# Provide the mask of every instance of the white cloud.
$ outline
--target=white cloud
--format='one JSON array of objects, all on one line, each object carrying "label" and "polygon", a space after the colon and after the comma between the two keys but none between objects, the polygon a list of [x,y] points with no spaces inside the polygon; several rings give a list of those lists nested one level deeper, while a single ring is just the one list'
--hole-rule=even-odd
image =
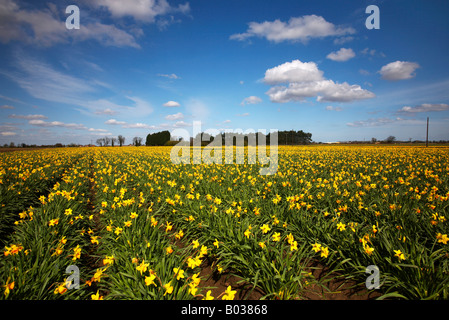
[{"label": "white cloud", "polygon": [[169,101],[165,103],[162,105],[165,107],[180,107],[180,104],[178,102],[174,101]]},{"label": "white cloud", "polygon": [[14,132],[8,131],[4,131],[6,132],[1,132],[0,134],[3,136],[13,136],[17,134]]},{"label": "white cloud", "polygon": [[16,1],[12,0],[3,0],[0,4],[0,42],[5,43],[15,40],[46,47],[56,44],[67,43],[71,40],[80,41],[93,39],[106,46],[118,46],[116,47],[128,46],[136,48],[141,48],[136,42],[134,36],[123,30],[113,25],[107,25],[97,22],[88,21],[83,23],[81,28],[73,32],[66,29],[64,16],[58,14],[57,8],[53,5],[49,5],[49,8],[45,8],[40,10],[29,10],[20,8]]},{"label": "white cloud", "polygon": [[128,123],[124,121],[119,121],[115,119],[110,119],[106,121],[105,120],[105,124],[112,125],[119,125],[123,128],[127,128],[148,129],[154,129],[157,127],[150,125],[149,125],[142,123]]},{"label": "white cloud", "polygon": [[137,20],[150,23],[155,22],[155,17],[177,12],[187,14],[190,10],[189,2],[173,8],[166,0],[129,0],[125,1],[119,0],[95,0],[93,3],[100,7],[104,7],[115,17],[122,17],[129,16]]},{"label": "white cloud", "polygon": [[257,104],[262,102],[262,99],[256,96],[250,96],[246,98],[241,102],[241,104],[242,106],[250,104]]},{"label": "white cloud", "polygon": [[250,115],[250,113],[244,113],[242,114],[237,114],[237,116],[242,117],[246,117]]},{"label": "white cloud", "polygon": [[362,75],[366,75],[364,76],[369,75],[370,75],[370,72],[364,69],[359,69],[359,73]]},{"label": "white cloud", "polygon": [[118,112],[113,110],[109,108],[104,108],[106,109],[97,109],[97,111],[95,111],[95,114],[100,115],[114,115],[118,113]]},{"label": "white cloud", "polygon": [[61,127],[73,129],[78,130],[87,130],[88,128],[82,124],[69,123],[65,123],[60,121],[56,121],[48,122],[42,120],[38,120],[34,119],[36,120],[29,120],[29,124],[36,126],[45,127]]},{"label": "white cloud", "polygon": [[415,70],[420,67],[418,63],[403,61],[396,61],[388,64],[382,67],[379,72],[382,76],[382,79],[389,80],[401,80],[410,79],[415,77]]},{"label": "white cloud", "polygon": [[107,132],[107,130],[105,129],[101,129],[89,128],[88,131],[91,132]]},{"label": "white cloud", "polygon": [[348,102],[362,99],[373,98],[375,94],[362,88],[358,85],[349,85],[347,82],[339,83],[324,78],[323,73],[314,62],[310,62],[304,63],[298,60],[294,60],[273,68],[266,71],[264,81],[266,84],[288,83],[288,86],[275,86],[269,89],[266,93],[272,102],[283,103],[293,101],[302,101],[306,98],[316,96],[318,102],[325,101]]},{"label": "white cloud", "polygon": [[112,25],[108,25],[97,22],[93,23],[88,23],[78,30],[72,34],[74,40],[83,41],[93,39],[106,46],[123,47],[127,46],[139,49],[140,45],[136,41],[135,37],[129,33]]},{"label": "white cloud", "polygon": [[132,124],[126,123],[121,126],[124,128],[129,128],[146,129],[155,129],[156,127],[152,125],[148,125],[143,123],[136,123]]},{"label": "white cloud", "polygon": [[343,110],[341,107],[336,107],[329,105],[328,107],[327,105],[325,109],[328,111],[335,111],[339,112]]},{"label": "white cloud", "polygon": [[361,54],[366,55],[372,57],[374,57],[377,53],[377,56],[384,58],[387,56],[382,52],[378,52],[374,49],[371,49],[367,47],[360,51]]},{"label": "white cloud", "polygon": [[106,121],[105,120],[105,124],[112,125],[123,125],[127,123],[123,121],[118,121],[115,119],[110,119]]},{"label": "white cloud", "polygon": [[401,113],[416,113],[423,112],[440,111],[444,111],[449,110],[449,105],[447,104],[442,103],[438,104],[433,104],[425,103],[415,106],[416,107],[405,106],[398,111]]},{"label": "white cloud", "polygon": [[299,60],[293,60],[293,61],[284,63],[280,65],[267,70],[265,73],[264,82],[268,84],[275,84],[293,82],[306,82],[319,80],[323,80],[323,72],[318,69],[317,65],[313,62],[302,62]]},{"label": "white cloud", "polygon": [[355,29],[348,27],[339,27],[325,20],[323,17],[314,15],[307,15],[300,17],[291,17],[288,22],[283,22],[278,19],[274,21],[266,21],[261,23],[253,22],[249,22],[249,27],[245,33],[234,34],[230,36],[230,39],[235,40],[244,40],[253,36],[263,37],[270,41],[278,42],[285,41],[302,41],[303,43],[307,42],[310,38],[319,38],[331,36],[341,36],[355,33]]},{"label": "white cloud", "polygon": [[0,109],[14,109],[14,107],[9,105],[2,105],[1,107],[0,105]]},{"label": "white cloud", "polygon": [[393,122],[396,120],[389,118],[370,118],[370,119],[358,121],[350,122],[346,124],[347,126],[354,127],[367,127],[380,126],[388,124]]},{"label": "white cloud", "polygon": [[168,115],[164,118],[167,120],[173,121],[174,120],[180,120],[184,118],[184,115],[180,112],[178,112],[178,113],[170,115]]},{"label": "white cloud", "polygon": [[343,44],[351,41],[354,40],[354,37],[350,36],[345,36],[347,37],[342,37],[334,39],[333,43],[336,45],[341,45]]},{"label": "white cloud", "polygon": [[174,128],[187,127],[192,126],[192,124],[187,123],[183,121],[177,121],[173,126]]},{"label": "white cloud", "polygon": [[350,48],[349,49],[345,48],[341,48],[341,49],[335,52],[332,52],[327,55],[327,58],[334,61],[338,61],[341,62],[346,61],[354,57],[355,57],[355,55],[354,51]]},{"label": "white cloud", "polygon": [[36,119],[47,119],[47,117],[43,115],[37,114],[31,115],[33,114],[25,115],[20,115],[12,114],[8,116],[8,118],[23,119],[31,120]]},{"label": "white cloud", "polygon": [[375,127],[387,125],[391,124],[398,125],[421,125],[425,124],[425,120],[404,119],[399,117],[395,118],[389,118],[386,117],[382,118],[372,118],[365,120],[357,121],[346,123],[347,126],[352,127]]},{"label": "white cloud", "polygon": [[360,52],[365,55],[369,55],[374,56],[376,52],[376,50],[374,49],[370,49],[367,47]]}]

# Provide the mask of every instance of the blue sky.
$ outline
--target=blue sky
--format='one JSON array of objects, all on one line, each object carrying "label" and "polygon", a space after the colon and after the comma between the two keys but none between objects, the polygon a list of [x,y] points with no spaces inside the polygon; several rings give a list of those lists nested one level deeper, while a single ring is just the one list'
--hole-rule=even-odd
[{"label": "blue sky", "polygon": [[[36,1],[0,0],[0,144],[11,142],[33,144],[75,143],[86,144],[99,138],[123,135],[129,144],[136,135],[145,139],[148,133],[179,128],[191,130],[193,121],[201,121],[202,129],[235,130],[259,129],[300,130],[311,132],[313,141],[327,142],[332,141],[384,139],[391,134],[402,140],[425,139],[426,116],[430,118],[430,140],[449,139],[449,1],[350,1],[318,1],[151,0],[104,0]],[[80,11],[80,29],[66,29],[66,6],[77,5]],[[381,29],[367,29],[365,22],[369,15],[364,10],[370,5],[378,5]]]}]

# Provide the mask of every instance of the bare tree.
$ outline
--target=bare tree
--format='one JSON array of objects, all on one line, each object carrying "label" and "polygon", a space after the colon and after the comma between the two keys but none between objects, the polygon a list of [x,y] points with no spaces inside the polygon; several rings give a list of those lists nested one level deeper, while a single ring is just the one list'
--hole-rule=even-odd
[{"label": "bare tree", "polygon": [[103,146],[104,141],[103,138],[99,138],[96,140],[96,144],[100,146],[100,147]]},{"label": "bare tree", "polygon": [[118,141],[120,145],[120,147],[124,144],[125,140],[125,139],[126,138],[121,135],[118,136]]},{"label": "bare tree", "polygon": [[115,138],[111,138],[111,144],[113,148],[116,142],[117,142],[117,138],[113,137]]},{"label": "bare tree", "polygon": [[111,141],[112,140],[108,137],[105,137],[104,140],[104,144],[105,146],[109,146],[109,144]]},{"label": "bare tree", "polygon": [[142,138],[140,137],[134,137],[133,140],[133,145],[136,146],[141,146],[142,140]]}]

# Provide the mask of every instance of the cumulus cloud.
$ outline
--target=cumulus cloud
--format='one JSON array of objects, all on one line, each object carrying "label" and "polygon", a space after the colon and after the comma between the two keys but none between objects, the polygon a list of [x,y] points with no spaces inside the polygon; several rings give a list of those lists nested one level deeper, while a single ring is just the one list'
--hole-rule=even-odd
[{"label": "cumulus cloud", "polygon": [[230,40],[238,40],[242,41],[251,37],[262,37],[274,42],[291,41],[300,41],[304,43],[313,38],[321,38],[331,36],[341,36],[355,33],[354,28],[337,26],[325,20],[323,17],[315,15],[307,15],[299,17],[291,17],[288,22],[284,22],[277,19],[274,21],[266,21],[261,23],[255,22],[250,22],[247,31],[243,33],[234,34],[230,36]]},{"label": "cumulus cloud", "polygon": [[323,72],[318,69],[317,65],[313,62],[302,62],[299,60],[293,60],[267,70],[265,73],[264,82],[268,84],[275,84],[293,82],[307,82],[321,80],[323,79]]},{"label": "cumulus cloud", "polygon": [[394,81],[399,80],[411,79],[411,78],[415,77],[415,70],[420,67],[418,63],[403,61],[396,61],[388,64],[382,67],[378,72],[382,75],[382,79]]},{"label": "cumulus cloud", "polygon": [[180,112],[178,112],[178,113],[170,115],[168,115],[164,118],[167,120],[173,121],[174,120],[180,120],[184,118],[184,115]]},{"label": "cumulus cloud", "polygon": [[162,105],[165,107],[180,107],[180,103],[179,103],[175,101],[169,101],[165,103]]},{"label": "cumulus cloud", "polygon": [[257,104],[262,102],[262,99],[256,96],[250,96],[246,98],[241,102],[241,104],[242,106],[250,104]]},{"label": "cumulus cloud", "polygon": [[402,113],[410,113],[408,114],[415,113],[425,112],[438,111],[444,111],[449,110],[449,105],[447,104],[442,103],[438,104],[433,104],[425,103],[413,107],[409,106],[405,106],[400,109],[399,112]]},{"label": "cumulus cloud", "polygon": [[331,60],[341,62],[346,61],[354,57],[355,57],[355,55],[354,51],[350,48],[341,48],[341,49],[335,52],[332,52],[327,55],[327,58]]},{"label": "cumulus cloud", "polygon": [[356,100],[371,98],[375,96],[372,92],[361,88],[359,85],[351,85],[346,82],[340,83],[324,78],[323,73],[314,62],[303,62],[295,60],[267,70],[265,74],[264,82],[268,84],[275,84],[288,83],[288,86],[275,86],[269,89],[266,93],[272,102],[283,103],[293,101],[302,101],[306,98],[316,96],[318,101],[350,102]]}]

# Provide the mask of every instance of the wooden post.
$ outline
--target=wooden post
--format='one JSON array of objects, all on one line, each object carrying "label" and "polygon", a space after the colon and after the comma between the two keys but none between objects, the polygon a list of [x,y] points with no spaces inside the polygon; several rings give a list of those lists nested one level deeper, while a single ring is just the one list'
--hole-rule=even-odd
[{"label": "wooden post", "polygon": [[426,137],[426,147],[428,147],[428,136],[429,122],[429,117],[427,117],[427,122]]}]

